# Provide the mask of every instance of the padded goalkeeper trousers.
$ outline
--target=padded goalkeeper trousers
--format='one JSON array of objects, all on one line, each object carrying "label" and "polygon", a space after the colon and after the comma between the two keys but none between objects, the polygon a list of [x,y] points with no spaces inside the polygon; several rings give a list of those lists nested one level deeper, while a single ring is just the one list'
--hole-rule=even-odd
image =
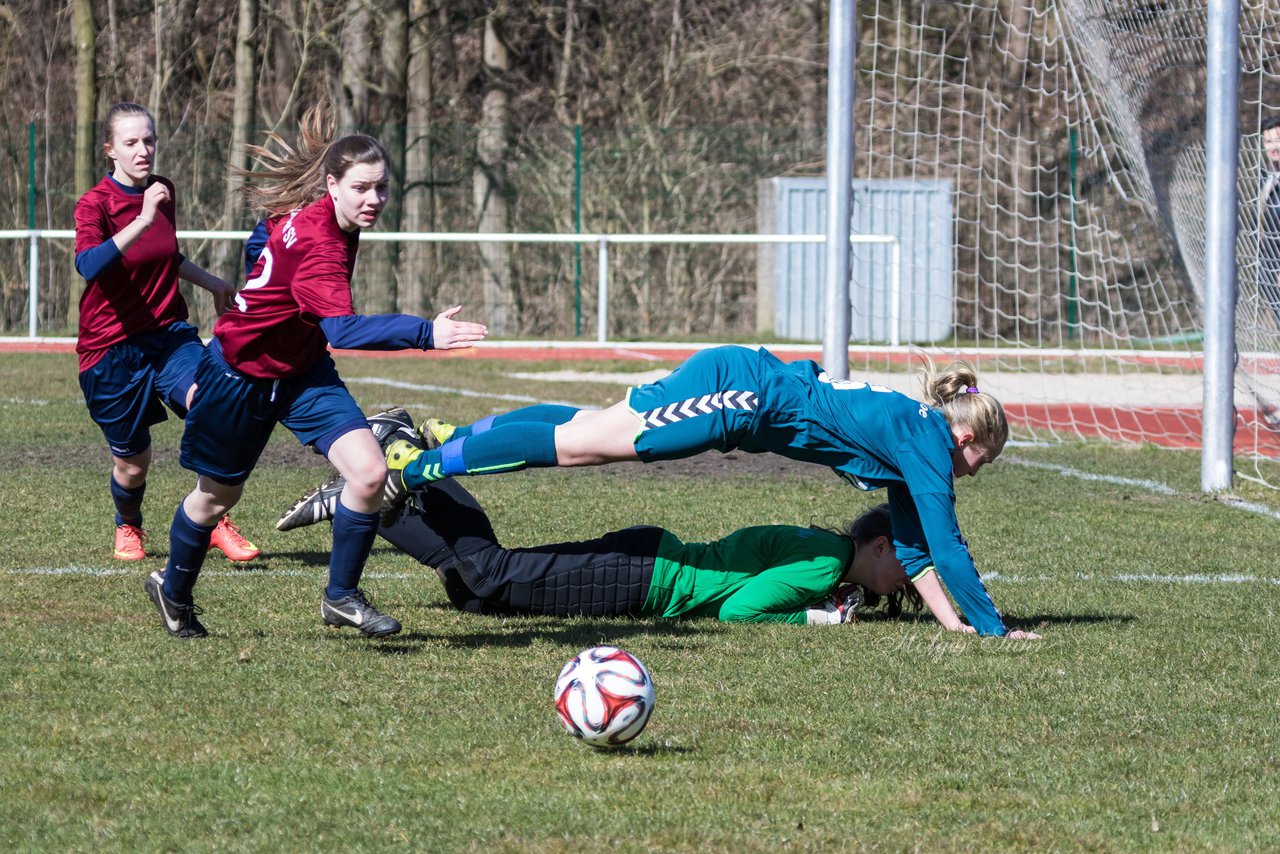
[{"label": "padded goalkeeper trousers", "polygon": [[395,521],[379,530],[382,537],[418,560],[437,569],[452,604],[462,610],[486,613],[520,613],[563,617],[638,615],[645,601],[652,579],[655,560],[664,529],[645,525],[612,532],[591,540],[513,549],[502,548],[488,518],[474,497],[453,479],[443,479],[414,492],[414,498]]}]

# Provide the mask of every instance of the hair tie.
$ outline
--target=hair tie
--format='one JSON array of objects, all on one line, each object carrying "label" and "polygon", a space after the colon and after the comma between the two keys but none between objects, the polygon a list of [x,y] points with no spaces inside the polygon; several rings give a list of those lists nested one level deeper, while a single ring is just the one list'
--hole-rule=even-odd
[{"label": "hair tie", "polygon": [[976,394],[980,393],[979,388],[975,386],[966,387],[965,392],[969,394]]}]

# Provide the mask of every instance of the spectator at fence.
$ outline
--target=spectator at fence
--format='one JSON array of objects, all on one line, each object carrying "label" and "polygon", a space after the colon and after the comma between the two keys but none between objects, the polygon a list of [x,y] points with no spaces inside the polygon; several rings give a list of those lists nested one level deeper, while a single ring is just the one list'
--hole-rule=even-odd
[{"label": "spectator at fence", "polygon": [[[229,283],[182,256],[176,238],[177,203],[173,183],[153,173],[157,146],[153,117],[142,105],[120,102],[109,109],[103,124],[103,151],[113,170],[79,199],[75,208],[75,268],[87,282],[79,306],[79,381],[90,415],[104,433],[113,461],[108,488],[115,507],[114,558],[137,561],[146,557],[142,507],[152,455],[150,426],[166,420],[165,405],[184,418],[193,401],[195,372],[203,347],[195,328],[188,323],[188,308],[178,287],[179,277],[209,291],[220,314],[235,291]],[[260,553],[224,515],[211,533],[210,543],[236,562],[250,560]]]},{"label": "spectator at fence", "polygon": [[1258,202],[1258,282],[1260,297],[1269,308],[1276,323],[1276,331],[1280,336],[1280,115],[1268,117],[1261,123],[1261,132],[1264,151],[1261,185]]}]

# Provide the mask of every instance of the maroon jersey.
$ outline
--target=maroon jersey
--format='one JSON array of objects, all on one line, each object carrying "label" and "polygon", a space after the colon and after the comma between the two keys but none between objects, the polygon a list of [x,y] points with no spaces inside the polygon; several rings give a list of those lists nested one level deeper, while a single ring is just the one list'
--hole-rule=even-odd
[{"label": "maroon jersey", "polygon": [[[153,178],[169,187],[170,200],[159,205],[152,225],[129,247],[119,260],[87,283],[79,304],[79,336],[76,348],[81,372],[95,365],[109,347],[131,336],[163,328],[188,318],[188,308],[178,288],[178,270],[182,262],[176,238],[176,205],[173,184],[159,175]],[[79,199],[75,208],[75,255],[105,243],[142,213],[143,194],[128,192],[108,175]]]},{"label": "maroon jersey", "polygon": [[337,224],[332,198],[326,194],[321,199],[270,223],[271,234],[246,283],[227,312],[217,321],[214,331],[228,365],[255,378],[276,379],[298,376],[314,365],[326,353],[327,341],[318,324],[320,319],[354,314],[350,286],[358,248],[359,232],[345,233]]}]

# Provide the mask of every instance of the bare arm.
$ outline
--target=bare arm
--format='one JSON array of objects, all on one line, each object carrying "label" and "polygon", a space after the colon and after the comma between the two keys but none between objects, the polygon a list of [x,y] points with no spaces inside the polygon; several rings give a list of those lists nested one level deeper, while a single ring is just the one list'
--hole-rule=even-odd
[{"label": "bare arm", "polygon": [[[962,621],[952,605],[938,578],[936,571],[931,569],[912,582],[931,612],[943,627],[950,631],[960,631],[966,633],[976,633],[975,629]],[[1003,636],[1007,639],[1016,640],[1041,640],[1042,636],[1033,632],[1021,630],[1010,630]]]},{"label": "bare arm", "polygon": [[942,626],[949,631],[959,631],[967,633],[975,633],[975,629],[962,621],[943,588],[935,570],[930,568],[911,582],[930,611]]},{"label": "bare arm", "polygon": [[184,259],[178,271],[178,276],[182,279],[198,286],[210,292],[213,297],[216,314],[220,316],[226,311],[230,300],[235,295],[235,288],[223,279],[205,270],[188,259]]}]

